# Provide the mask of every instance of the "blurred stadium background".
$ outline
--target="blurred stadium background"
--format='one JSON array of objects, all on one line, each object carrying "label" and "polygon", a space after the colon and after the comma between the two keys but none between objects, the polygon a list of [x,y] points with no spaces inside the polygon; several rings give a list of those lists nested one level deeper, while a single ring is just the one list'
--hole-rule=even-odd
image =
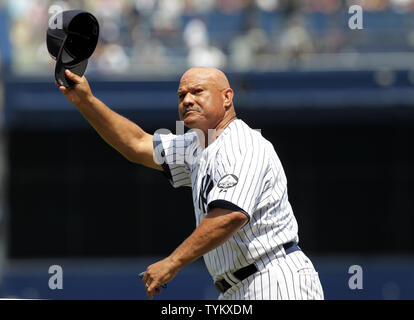
[{"label": "blurred stadium background", "polygon": [[[150,133],[161,127],[174,131],[177,117],[175,93],[180,75],[189,67],[196,65],[217,66],[227,73],[235,90],[238,115],[273,143],[284,165],[289,184],[289,197],[299,224],[300,244],[318,268],[327,299],[414,299],[414,199],[414,174],[412,144],[414,125],[414,0],[302,0],[88,0],[82,1],[0,0],[0,149],[1,297],[64,299],[145,299],[144,289],[136,275],[149,264],[170,253],[194,228],[191,194],[186,190],[173,190],[162,175],[128,162],[104,143],[54,86],[54,63],[46,50],[45,37],[49,8],[54,4],[66,9],[83,8],[93,13],[101,23],[101,40],[86,72],[94,93],[112,108],[136,122]],[[183,270],[159,299],[215,299],[217,295],[201,259]],[[48,289],[49,266],[57,264],[63,267],[63,290]],[[363,290],[351,290],[348,286],[350,265],[360,265],[364,272]],[[363,30],[350,30],[348,8],[355,3],[363,7]]]}]

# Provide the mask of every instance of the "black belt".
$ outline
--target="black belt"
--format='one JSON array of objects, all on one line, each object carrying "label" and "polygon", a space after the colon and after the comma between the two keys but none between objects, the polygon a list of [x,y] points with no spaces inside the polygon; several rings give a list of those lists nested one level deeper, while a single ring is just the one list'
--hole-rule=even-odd
[{"label": "black belt", "polygon": [[[258,270],[255,264],[253,263],[234,272],[233,276],[240,281],[242,281],[251,275],[258,271]],[[219,292],[223,293],[233,286],[223,278],[223,279],[219,280],[214,283],[215,286]],[[300,249],[296,242],[291,241],[291,242],[284,244],[283,246],[287,255],[295,251],[300,250]]]}]

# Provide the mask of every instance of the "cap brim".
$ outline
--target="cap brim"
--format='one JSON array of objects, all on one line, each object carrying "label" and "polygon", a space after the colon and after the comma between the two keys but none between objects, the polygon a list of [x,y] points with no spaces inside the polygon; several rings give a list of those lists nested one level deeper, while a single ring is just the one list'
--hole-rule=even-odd
[{"label": "cap brim", "polygon": [[56,62],[55,74],[55,78],[58,84],[62,86],[69,87],[74,85],[74,82],[66,77],[65,72],[66,69],[70,70],[73,73],[81,77],[83,76],[88,64],[88,60],[85,60],[75,65],[66,65],[60,62]]},{"label": "cap brim", "polygon": [[66,39],[65,39],[62,45],[56,60],[55,74],[55,78],[58,84],[62,86],[69,87],[74,85],[74,82],[67,78],[65,74],[65,70],[67,69],[77,75],[81,77],[83,76],[86,70],[88,63],[88,59],[75,63],[64,63],[62,60],[62,55]]}]

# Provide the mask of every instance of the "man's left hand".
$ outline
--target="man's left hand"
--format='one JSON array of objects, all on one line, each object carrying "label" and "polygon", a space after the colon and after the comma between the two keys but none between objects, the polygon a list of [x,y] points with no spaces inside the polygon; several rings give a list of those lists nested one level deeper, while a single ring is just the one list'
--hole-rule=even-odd
[{"label": "man's left hand", "polygon": [[161,294],[161,286],[172,280],[177,274],[179,270],[172,262],[170,258],[168,257],[160,261],[149,266],[146,271],[142,280],[143,280],[146,288],[146,292],[149,299],[153,299],[153,294]]}]

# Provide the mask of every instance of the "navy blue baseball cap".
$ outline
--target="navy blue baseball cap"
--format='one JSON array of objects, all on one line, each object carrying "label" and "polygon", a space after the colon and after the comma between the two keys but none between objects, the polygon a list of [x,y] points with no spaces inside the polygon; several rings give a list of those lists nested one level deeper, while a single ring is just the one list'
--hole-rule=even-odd
[{"label": "navy blue baseball cap", "polygon": [[75,84],[65,76],[65,68],[82,77],[88,65],[88,60],[95,50],[98,42],[99,34],[99,24],[97,20],[91,13],[81,10],[70,10],[59,13],[62,23],[61,28],[49,25],[47,32],[47,47],[50,55],[56,61],[55,76],[56,81],[62,86],[69,87]]}]

